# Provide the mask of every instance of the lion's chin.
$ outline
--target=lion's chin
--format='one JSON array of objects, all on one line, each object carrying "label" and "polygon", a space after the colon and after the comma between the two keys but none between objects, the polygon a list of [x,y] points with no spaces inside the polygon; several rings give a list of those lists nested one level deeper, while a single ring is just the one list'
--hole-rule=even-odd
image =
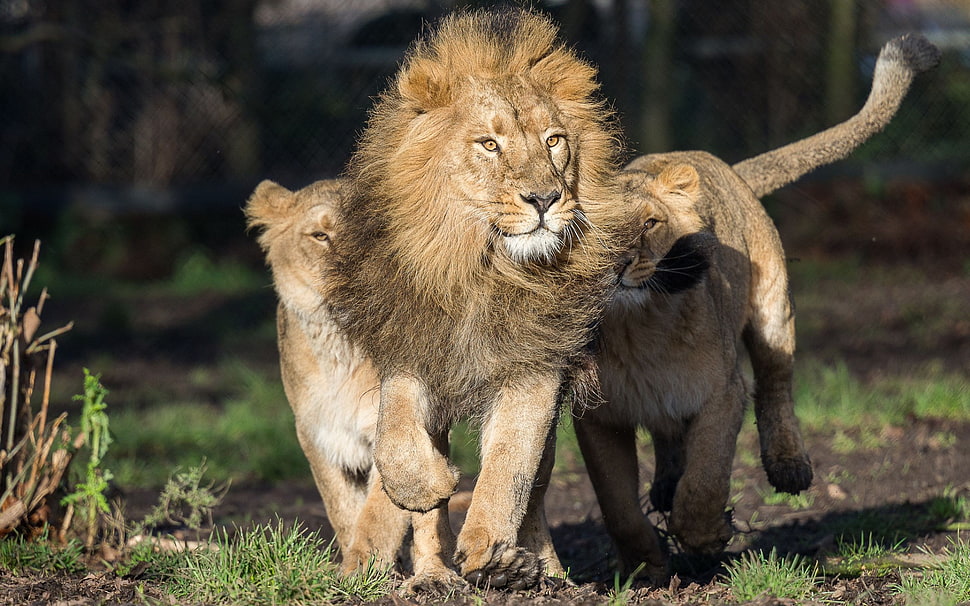
[{"label": "lion's chin", "polygon": [[507,235],[503,237],[505,247],[509,255],[515,262],[524,264],[533,262],[547,264],[553,261],[563,245],[562,235],[544,228],[540,228],[528,233],[516,235]]}]

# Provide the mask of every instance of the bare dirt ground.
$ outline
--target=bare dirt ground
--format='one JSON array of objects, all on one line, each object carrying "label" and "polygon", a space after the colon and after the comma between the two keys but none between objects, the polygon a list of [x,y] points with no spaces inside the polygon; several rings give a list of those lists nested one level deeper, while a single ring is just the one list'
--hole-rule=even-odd
[{"label": "bare dirt ground", "polygon": [[[794,187],[772,203],[789,255],[803,260],[848,258],[861,269],[851,282],[822,278],[792,284],[801,317],[813,327],[800,342],[801,357],[845,362],[855,375],[864,379],[910,372],[931,365],[956,373],[966,373],[970,367],[970,192],[967,183],[938,187],[915,183],[890,184],[882,198],[871,202],[856,182]],[[868,533],[882,541],[901,541],[900,569],[944,548],[957,536],[940,516],[938,497],[944,494],[970,496],[970,423],[913,418],[907,424],[883,428],[869,446],[849,451],[837,445],[832,432],[814,431],[806,436],[815,469],[815,480],[802,507],[765,503],[769,487],[758,462],[756,439],[752,431],[743,432],[733,474],[735,490],[731,501],[737,534],[722,560],[706,561],[674,556],[675,575],[667,587],[632,586],[627,601],[639,604],[715,604],[736,602],[718,579],[725,562],[747,547],[806,556],[824,562],[835,554],[837,538],[845,532]],[[458,595],[432,601],[451,604],[607,604],[613,584],[613,553],[581,461],[574,453],[563,453],[546,501],[556,547],[575,584],[551,583],[532,591],[514,593],[492,590],[476,596]],[[219,348],[197,333],[190,349],[181,340],[165,338],[166,330],[183,335],[216,304],[211,301],[164,310],[146,308],[142,313],[166,316],[148,354],[125,336],[80,339],[88,349],[70,357],[67,363],[76,364],[107,345],[129,351],[127,368],[114,368],[106,382],[118,393],[149,370],[178,382],[186,358],[208,355]],[[17,577],[0,570],[0,605],[78,605],[143,603],[143,594],[162,603],[171,603],[157,588],[138,578],[122,578],[95,570],[89,574],[51,578]],[[268,486],[233,486],[217,511],[217,524],[270,520],[277,516],[330,532],[322,505],[308,477],[306,481]],[[898,573],[874,573],[851,578],[829,577],[822,585],[827,603],[899,604],[891,586],[899,581]],[[899,272],[899,284],[868,280],[870,268]],[[153,494],[129,493],[132,517],[154,500]],[[393,592],[378,603],[399,605],[414,603]],[[73,311],[97,313],[98,303],[80,301]],[[272,365],[274,350],[249,352],[255,358]],[[642,457],[642,478],[652,477],[651,456]],[[787,604],[792,602],[765,598],[756,604]],[[459,525],[463,512],[456,507],[452,520]],[[158,347],[171,341],[171,351]]]}]

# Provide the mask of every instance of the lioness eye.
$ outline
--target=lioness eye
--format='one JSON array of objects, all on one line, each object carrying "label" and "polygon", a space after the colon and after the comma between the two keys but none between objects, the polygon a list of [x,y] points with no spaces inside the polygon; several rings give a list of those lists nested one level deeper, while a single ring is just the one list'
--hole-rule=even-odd
[{"label": "lioness eye", "polygon": [[325,232],[317,231],[312,233],[311,232],[311,237],[321,243],[329,241],[329,235]]},{"label": "lioness eye", "polygon": [[658,221],[658,220],[654,218],[649,218],[651,219],[646,220],[643,225],[644,230],[649,230],[653,228],[657,225]]},{"label": "lioness eye", "polygon": [[492,139],[487,139],[480,142],[484,149],[491,152],[496,151],[499,147],[497,142]]},{"label": "lioness eye", "polygon": [[562,137],[558,135],[551,135],[546,140],[547,146],[550,148],[556,147],[560,142]]}]

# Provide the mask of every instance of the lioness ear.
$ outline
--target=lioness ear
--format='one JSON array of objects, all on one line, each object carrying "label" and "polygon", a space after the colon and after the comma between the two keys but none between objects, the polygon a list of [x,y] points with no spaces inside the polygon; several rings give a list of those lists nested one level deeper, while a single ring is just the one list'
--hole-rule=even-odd
[{"label": "lioness ear", "polygon": [[256,188],[250,197],[244,210],[247,220],[247,228],[262,227],[268,226],[286,216],[286,212],[294,196],[293,192],[270,180],[263,180]]},{"label": "lioness ear", "polygon": [[670,194],[686,196],[693,202],[697,199],[700,191],[699,175],[694,167],[688,164],[677,164],[664,168],[655,180],[658,195]]}]

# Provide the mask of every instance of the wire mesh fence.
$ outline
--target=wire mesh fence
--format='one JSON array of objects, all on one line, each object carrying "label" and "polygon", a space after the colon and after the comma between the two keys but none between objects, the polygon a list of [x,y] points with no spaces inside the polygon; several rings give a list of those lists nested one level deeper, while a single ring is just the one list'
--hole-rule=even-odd
[{"label": "wire mesh fence", "polygon": [[[250,182],[268,176],[294,186],[341,171],[374,97],[385,86],[407,46],[429,22],[462,3],[445,0],[229,0],[214,1],[0,0],[0,185],[10,189],[75,184],[144,185],[160,188],[218,182]],[[918,81],[894,123],[855,155],[856,160],[964,168],[970,157],[970,2],[963,0],[807,0],[793,3],[770,0],[570,0],[537,4],[562,22],[564,38],[600,66],[604,94],[614,102],[632,151],[700,148],[733,161],[819,130],[855,112],[865,99],[876,53],[885,40],[907,31],[921,31],[945,51],[941,67]]]}]

